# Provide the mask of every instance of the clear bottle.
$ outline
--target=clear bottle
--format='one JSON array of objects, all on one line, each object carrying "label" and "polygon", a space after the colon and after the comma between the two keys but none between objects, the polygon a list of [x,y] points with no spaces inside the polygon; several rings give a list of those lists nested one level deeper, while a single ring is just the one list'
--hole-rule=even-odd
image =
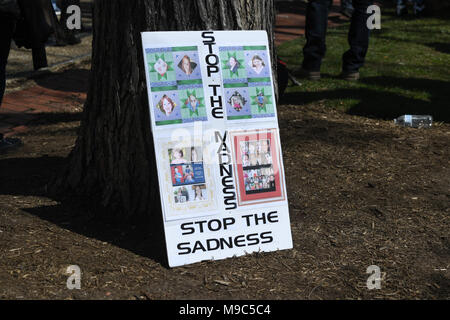
[{"label": "clear bottle", "polygon": [[394,120],[394,123],[401,126],[404,126],[416,128],[429,128],[432,126],[433,118],[431,115],[403,115]]}]

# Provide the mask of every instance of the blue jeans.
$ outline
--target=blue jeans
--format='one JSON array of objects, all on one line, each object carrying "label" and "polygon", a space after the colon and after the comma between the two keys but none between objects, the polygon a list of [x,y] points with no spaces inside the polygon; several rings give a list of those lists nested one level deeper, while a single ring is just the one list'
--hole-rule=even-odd
[{"label": "blue jeans", "polygon": [[[306,21],[305,34],[307,42],[303,49],[304,60],[302,66],[305,70],[312,71],[320,71],[321,63],[326,51],[326,43],[325,41],[328,22],[329,5],[330,7],[332,0],[312,0],[308,2],[306,13]],[[367,12],[367,7],[373,4],[373,0],[352,0],[354,9],[348,34],[348,41],[350,48],[343,56],[343,63],[342,70],[345,72],[356,72],[363,66],[369,43],[369,36],[370,32],[367,26],[367,22],[369,15]]]},{"label": "blue jeans", "polygon": [[6,13],[0,12],[0,65],[0,107],[1,105],[6,86],[6,68],[7,60],[9,55],[11,43],[16,23],[15,17],[11,15]]}]

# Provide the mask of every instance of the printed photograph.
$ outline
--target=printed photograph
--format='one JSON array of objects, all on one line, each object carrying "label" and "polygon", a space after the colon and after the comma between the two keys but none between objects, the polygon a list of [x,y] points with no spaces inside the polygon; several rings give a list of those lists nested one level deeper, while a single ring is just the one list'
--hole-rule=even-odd
[{"label": "printed photograph", "polygon": [[202,155],[202,151],[200,147],[191,147],[189,148],[176,148],[168,150],[169,155],[171,179],[172,179],[172,185],[175,186],[204,183],[205,183],[205,177],[204,172]]},{"label": "printed photograph", "polygon": [[176,66],[175,68],[176,78],[177,81],[182,81],[186,85],[193,84],[197,84],[201,85],[202,81],[202,77],[200,68],[198,52],[196,46],[192,47],[176,47],[172,48],[173,52],[173,59]]},{"label": "printed photograph", "polygon": [[253,118],[271,117],[275,117],[275,112],[273,103],[272,90],[271,86],[258,86],[254,87],[249,87],[248,89],[250,97],[251,113]]},{"label": "printed photograph", "polygon": [[169,92],[157,92],[152,94],[153,102],[155,103],[154,110],[155,121],[156,125],[164,125],[171,124],[182,123],[181,104],[179,100],[178,95],[176,91],[171,91]]},{"label": "printed photograph", "polygon": [[189,55],[184,55],[181,59],[178,64],[178,68],[186,75],[192,75],[197,66],[197,63],[193,61]]},{"label": "printed photograph", "polygon": [[152,88],[164,85],[174,85],[176,80],[176,76],[175,76],[173,56],[170,48],[162,48],[158,49],[146,49],[147,60],[149,73],[149,77],[150,83]]},{"label": "printed photograph", "polygon": [[276,190],[275,178],[269,139],[262,139],[264,140],[248,141],[241,141],[240,146],[244,183],[246,194],[251,194],[261,192],[268,192]]},{"label": "printed photograph", "polygon": [[[247,77],[251,79],[252,78],[270,78],[271,76],[269,64],[269,61],[266,50],[245,50],[244,57],[245,57],[246,69]],[[270,79],[266,79],[260,82],[270,82]]]},{"label": "printed photograph", "polygon": [[190,202],[203,201],[207,200],[207,190],[205,184],[200,184],[198,185],[193,185],[187,186],[177,187],[173,189],[174,200],[176,204],[181,204]]},{"label": "printed photograph", "polygon": [[235,169],[235,174],[237,178],[238,188],[238,197],[239,205],[244,205],[265,202],[270,202],[284,199],[284,188],[283,179],[280,162],[280,148],[276,129],[266,129],[262,130],[240,131],[230,132],[230,135],[233,147],[233,156],[236,164]]},{"label": "printed photograph", "polygon": [[247,76],[243,47],[220,47],[219,49],[222,69],[222,74],[224,83],[230,83],[235,81],[239,79],[243,79],[242,81],[246,82]]},{"label": "printed photograph", "polygon": [[244,87],[245,88],[233,88],[225,89],[226,102],[227,110],[227,119],[229,120],[242,119],[246,119],[251,118],[251,113],[250,100],[248,94],[248,88]]},{"label": "printed photograph", "polygon": [[193,88],[191,89],[179,90],[178,93],[180,100],[182,103],[181,110],[182,118],[183,122],[204,121],[207,121],[207,115],[204,97],[203,92],[203,88]]}]

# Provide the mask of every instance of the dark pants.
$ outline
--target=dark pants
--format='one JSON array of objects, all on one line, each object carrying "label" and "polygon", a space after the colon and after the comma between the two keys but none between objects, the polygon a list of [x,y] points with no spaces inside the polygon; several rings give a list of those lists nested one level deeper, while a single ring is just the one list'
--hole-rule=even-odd
[{"label": "dark pants", "polygon": [[[307,6],[306,15],[306,23],[305,34],[307,42],[303,49],[304,60],[302,66],[305,70],[312,71],[320,71],[321,63],[326,51],[326,45],[325,41],[328,22],[328,16],[329,10],[332,0],[310,0]],[[369,5],[373,4],[373,0],[353,0],[352,2],[354,9],[352,16],[348,37],[350,48],[343,56],[343,64],[342,69],[346,72],[356,72],[363,66],[369,43],[369,30],[367,27],[367,20],[370,15],[366,13]]]},{"label": "dark pants", "polygon": [[7,60],[9,55],[11,43],[16,23],[16,20],[14,16],[6,13],[0,12],[0,65],[0,105],[1,105],[6,86],[6,68]]}]

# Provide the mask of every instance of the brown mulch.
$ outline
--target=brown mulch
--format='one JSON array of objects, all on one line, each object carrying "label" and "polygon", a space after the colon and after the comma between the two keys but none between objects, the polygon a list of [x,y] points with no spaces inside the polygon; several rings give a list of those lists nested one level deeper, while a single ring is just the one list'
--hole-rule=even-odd
[{"label": "brown mulch", "polygon": [[[450,203],[450,124],[437,123],[429,131],[395,127],[392,122],[349,115],[323,107],[319,104],[303,106],[279,105],[281,134],[289,200],[294,249],[271,253],[261,253],[214,262],[204,262],[172,269],[165,265],[165,248],[160,236],[139,225],[111,225],[94,220],[91,207],[76,203],[61,203],[47,197],[47,184],[51,176],[60,169],[74,144],[79,123],[79,114],[49,114],[22,136],[25,146],[0,158],[0,299],[378,299],[450,299],[450,252],[449,225]],[[66,268],[73,264],[80,265],[82,272],[82,290],[68,290]],[[371,265],[380,266],[382,273],[381,290],[368,290],[366,268]]]}]

